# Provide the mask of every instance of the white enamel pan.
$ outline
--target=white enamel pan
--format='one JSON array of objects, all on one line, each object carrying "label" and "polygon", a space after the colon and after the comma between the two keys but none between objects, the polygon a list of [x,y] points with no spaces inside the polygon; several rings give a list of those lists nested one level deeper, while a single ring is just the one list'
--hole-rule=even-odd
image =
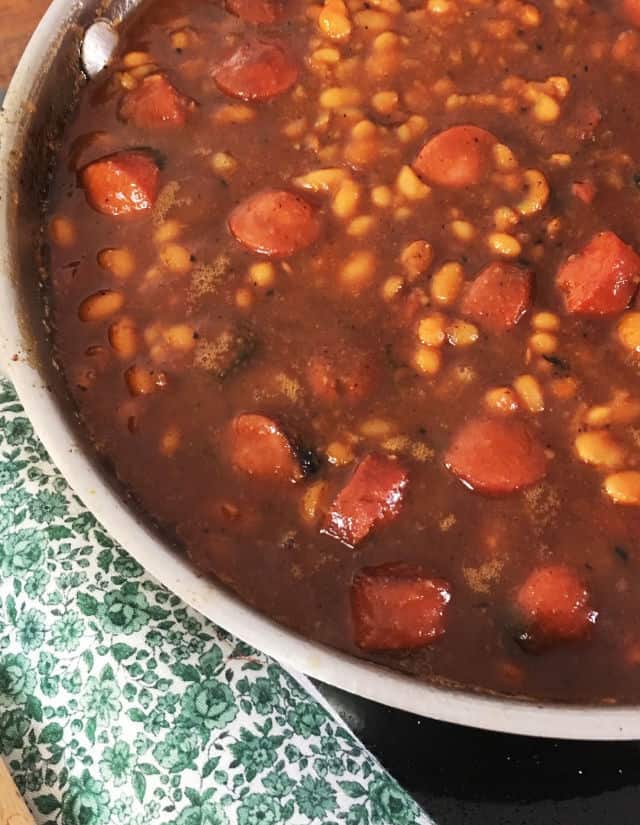
[{"label": "white enamel pan", "polygon": [[136,3],[54,0],[28,45],[5,98],[0,121],[0,368],[11,378],[36,431],[64,476],[103,525],[149,572],[196,609],[232,633],[293,668],[331,684],[382,703],[433,718],[496,731],[573,739],[640,739],[640,708],[631,706],[573,706],[535,703],[428,685],[375,665],[369,664],[304,639],[250,609],[216,582],[201,577],[131,510],[120,493],[100,468],[78,429],[61,380],[51,363],[45,306],[42,298],[46,269],[41,267],[38,252],[41,209],[55,142],[70,111],[83,78],[80,57],[84,31],[97,19],[109,19],[117,25]]}]

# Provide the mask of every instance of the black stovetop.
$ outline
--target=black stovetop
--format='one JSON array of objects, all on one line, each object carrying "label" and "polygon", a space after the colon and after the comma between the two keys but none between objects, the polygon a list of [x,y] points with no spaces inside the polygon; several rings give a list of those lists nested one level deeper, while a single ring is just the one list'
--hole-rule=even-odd
[{"label": "black stovetop", "polygon": [[570,742],[490,733],[425,719],[379,705],[316,682],[317,686],[359,737],[399,782],[408,790],[439,825],[640,825],[640,743],[604,743]]}]

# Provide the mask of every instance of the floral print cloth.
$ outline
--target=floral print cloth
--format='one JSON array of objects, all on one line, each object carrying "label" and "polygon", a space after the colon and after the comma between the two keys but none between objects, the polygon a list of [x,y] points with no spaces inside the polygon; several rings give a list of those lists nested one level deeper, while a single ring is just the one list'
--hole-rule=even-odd
[{"label": "floral print cloth", "polygon": [[337,718],[280,665],[206,620],[153,579],[108,536],[67,485],[36,438],[10,383],[0,380],[0,749],[37,822],[46,825],[297,825],[426,825],[430,820]]}]

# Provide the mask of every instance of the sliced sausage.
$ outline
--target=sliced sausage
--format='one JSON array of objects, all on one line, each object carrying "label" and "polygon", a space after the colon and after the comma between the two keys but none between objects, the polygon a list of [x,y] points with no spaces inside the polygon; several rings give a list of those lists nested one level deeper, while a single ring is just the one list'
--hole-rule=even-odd
[{"label": "sliced sausage", "polygon": [[461,308],[463,313],[474,320],[486,331],[493,333],[501,333],[512,329],[520,320],[531,306],[534,280],[533,273],[511,264],[500,262],[493,262],[482,269],[468,288],[462,300]]},{"label": "sliced sausage", "polygon": [[558,271],[556,282],[558,287],[563,294],[565,306],[568,312],[577,314],[593,316],[606,316],[620,313],[629,305],[640,280],[640,257],[631,246],[627,245],[614,232],[606,231],[594,236],[582,250],[568,258]]},{"label": "sliced sausage", "polygon": [[195,107],[195,102],[180,94],[163,74],[152,74],[144,78],[141,84],[127,93],[123,99],[119,109],[119,117],[139,128],[144,129],[179,127],[185,125],[187,113]]},{"label": "sliced sausage", "polygon": [[214,79],[219,88],[227,95],[249,101],[263,101],[282,94],[292,87],[297,80],[299,71],[296,61],[283,44],[273,41],[250,40],[243,43],[214,71]]},{"label": "sliced sausage", "polygon": [[441,579],[429,577],[421,567],[404,564],[389,564],[373,568],[365,568],[355,577],[351,590],[351,605],[355,644],[362,649],[374,651],[412,649],[424,647],[432,643],[445,633],[445,612],[451,597],[449,583]]},{"label": "sliced sausage", "polygon": [[273,24],[282,18],[284,10],[283,3],[276,0],[227,0],[226,5],[227,10],[232,14],[246,22],[252,24]]},{"label": "sliced sausage", "polygon": [[159,171],[157,164],[150,153],[142,151],[123,151],[99,159],[89,164],[81,170],[79,176],[81,185],[84,189],[87,200],[92,207],[103,214],[117,216],[124,216],[151,208],[157,195]]},{"label": "sliced sausage", "polygon": [[233,419],[227,432],[229,453],[231,462],[236,469],[259,479],[280,479],[294,482],[300,480],[303,474],[295,450],[277,422],[270,418],[261,414],[245,413],[237,416]]},{"label": "sliced sausage", "polygon": [[472,420],[463,426],[454,437],[445,456],[445,466],[471,489],[489,495],[504,495],[531,485],[543,478],[546,473],[546,459],[544,450],[522,421],[483,418]]},{"label": "sliced sausage", "polygon": [[275,257],[286,257],[313,243],[319,235],[320,223],[315,210],[308,202],[298,195],[284,190],[265,190],[249,197],[236,206],[229,216],[228,223],[230,230],[239,242],[254,252]]},{"label": "sliced sausage", "polygon": [[484,129],[471,125],[463,125],[450,128],[435,135],[423,146],[413,164],[415,172],[430,183],[448,187],[460,188],[478,184],[484,180],[492,168],[492,150],[497,141],[494,135]]},{"label": "sliced sausage", "polygon": [[517,592],[515,602],[519,620],[525,626],[517,638],[522,646],[530,650],[537,650],[555,642],[565,641],[582,638],[588,635],[599,614],[590,607],[590,595],[587,588],[574,571],[564,565],[552,565],[538,568],[532,571]]},{"label": "sliced sausage", "polygon": [[400,463],[390,458],[370,453],[359,464],[349,480],[332,503],[323,527],[323,531],[350,547],[354,547],[367,537],[373,528],[395,518],[400,512],[408,483],[408,474]]},{"label": "sliced sausage", "polygon": [[315,398],[328,404],[343,402],[349,404],[356,404],[366,398],[374,388],[377,371],[371,360],[362,353],[351,351],[344,351],[339,353],[339,357],[335,360],[325,356],[315,356],[310,360],[307,370],[307,375],[310,388]]}]

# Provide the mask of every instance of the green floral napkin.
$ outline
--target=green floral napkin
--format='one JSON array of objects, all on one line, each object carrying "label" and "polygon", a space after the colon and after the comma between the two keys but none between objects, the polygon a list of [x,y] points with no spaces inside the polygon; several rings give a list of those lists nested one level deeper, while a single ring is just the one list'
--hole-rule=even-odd
[{"label": "green floral napkin", "polygon": [[203,618],[154,580],[107,535],[66,484],[35,435],[9,382],[0,381],[0,749],[38,823],[69,825],[165,825],[307,825],[425,825],[431,821],[326,706],[302,687],[311,685]]}]

